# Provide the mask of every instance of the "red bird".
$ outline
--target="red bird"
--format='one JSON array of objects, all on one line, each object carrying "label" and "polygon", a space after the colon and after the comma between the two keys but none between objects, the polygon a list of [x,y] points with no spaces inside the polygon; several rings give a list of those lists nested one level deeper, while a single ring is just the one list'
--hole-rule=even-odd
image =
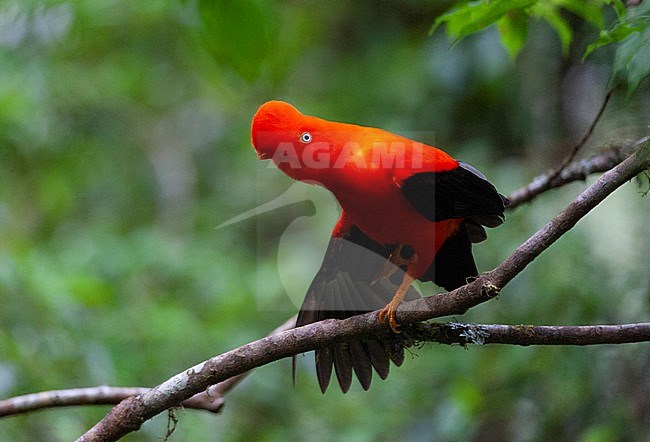
[{"label": "red bird", "polygon": [[[507,201],[479,171],[438,149],[380,129],[329,121],[303,114],[287,102],[271,101],[260,106],[252,121],[252,143],[260,159],[270,159],[291,178],[323,186],[332,192],[342,208],[342,214],[334,229],[323,263],[308,291],[297,320],[297,327],[329,318],[341,319],[384,307],[379,316],[397,334],[396,310],[404,299],[420,296],[409,288],[413,280],[431,281],[448,290],[461,286],[478,273],[470,246],[487,238],[483,227],[496,227],[504,221],[504,211]],[[334,366],[341,389],[347,392],[354,370],[364,390],[370,387],[373,366],[383,380],[388,375],[389,359],[399,366],[403,359],[403,349],[391,349],[385,342],[369,339],[340,344],[316,351],[316,367],[321,390],[325,392]]]}]

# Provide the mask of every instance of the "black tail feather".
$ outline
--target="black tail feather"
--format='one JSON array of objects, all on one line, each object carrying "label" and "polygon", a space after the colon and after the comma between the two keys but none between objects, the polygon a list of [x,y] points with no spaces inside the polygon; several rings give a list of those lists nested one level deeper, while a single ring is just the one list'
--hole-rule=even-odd
[{"label": "black tail feather", "polygon": [[334,346],[334,365],[335,371],[341,390],[345,393],[349,390],[352,379],[352,358],[349,350],[348,343],[342,343]]},{"label": "black tail feather", "polygon": [[[371,240],[354,225],[343,238],[332,238],[328,247],[324,261],[309,289],[300,311],[296,325],[300,326],[329,318],[344,319],[358,314],[381,309],[392,299],[397,287],[385,281],[381,284],[372,284],[376,275],[384,265],[394,247],[383,247]],[[366,339],[337,344],[316,351],[316,370],[321,390],[325,392],[329,385],[333,367],[342,392],[347,392],[350,387],[354,372],[363,389],[368,389],[371,383],[373,368],[383,380],[388,377],[390,360],[399,365],[403,360],[403,351],[388,348],[381,341]],[[419,297],[419,293],[413,289],[409,292],[408,299]],[[396,268],[397,275],[403,277],[404,271]]]}]

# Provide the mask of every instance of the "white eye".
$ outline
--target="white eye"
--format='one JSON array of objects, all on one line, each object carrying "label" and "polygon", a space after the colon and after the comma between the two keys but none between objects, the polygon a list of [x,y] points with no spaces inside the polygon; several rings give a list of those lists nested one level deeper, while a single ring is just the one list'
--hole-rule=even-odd
[{"label": "white eye", "polygon": [[300,141],[303,143],[308,143],[312,141],[312,135],[308,132],[303,132],[300,137]]}]

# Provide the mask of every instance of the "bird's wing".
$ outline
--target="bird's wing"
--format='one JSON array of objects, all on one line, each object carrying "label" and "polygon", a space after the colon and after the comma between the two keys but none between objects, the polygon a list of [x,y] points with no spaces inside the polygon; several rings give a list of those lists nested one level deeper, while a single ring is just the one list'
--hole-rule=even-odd
[{"label": "bird's wing", "polygon": [[431,221],[466,218],[472,219],[480,225],[488,227],[496,227],[504,221],[504,211],[507,201],[486,178],[480,171],[465,163],[459,162],[459,167],[450,170],[435,172],[422,172],[413,174],[402,181],[401,188],[404,196],[418,212]]},{"label": "bird's wing", "polygon": [[436,255],[434,262],[421,280],[431,280],[449,291],[465,284],[468,278],[478,274],[471,251],[471,244],[483,241],[487,236],[484,227],[496,227],[505,221],[504,210],[508,203],[507,198],[500,194],[481,172],[466,163],[460,162],[456,168],[444,171],[415,173],[402,181],[401,190],[404,196],[421,215],[434,222],[450,219],[464,219],[458,231],[445,241]]},{"label": "bird's wing", "polygon": [[[374,281],[375,277],[381,271],[394,248],[390,246],[384,247],[372,240],[353,224],[345,233],[331,238],[322,264],[308,290],[295,325],[300,326],[327,319],[343,319],[359,314],[381,309],[391,300],[404,275],[404,271],[398,268],[388,281]],[[366,339],[342,343],[316,350],[316,370],[321,389],[324,393],[328,387],[333,366],[340,386],[344,394],[350,388],[353,370],[362,386],[366,391],[371,383],[373,367],[383,380],[388,376],[390,359],[398,366],[402,363],[404,356],[401,346],[372,339]],[[421,297],[415,289],[411,289],[408,298],[415,299]]]}]

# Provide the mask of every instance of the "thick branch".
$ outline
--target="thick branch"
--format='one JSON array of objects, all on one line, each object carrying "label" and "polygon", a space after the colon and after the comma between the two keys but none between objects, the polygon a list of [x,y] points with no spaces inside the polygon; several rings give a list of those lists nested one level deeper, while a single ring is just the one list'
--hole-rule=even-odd
[{"label": "thick branch", "polygon": [[[224,403],[223,396],[243,380],[251,371],[247,371],[236,375],[209,387],[205,392],[198,393],[190,398],[189,400],[204,398],[201,400],[205,401],[205,398],[219,398],[221,403],[218,409],[213,410],[216,412],[220,411]],[[294,315],[266,336],[272,336],[294,328],[297,320],[297,315]],[[184,401],[181,405],[185,405]]]},{"label": "thick branch", "polygon": [[510,210],[524,203],[531,201],[545,191],[565,185],[574,181],[584,181],[589,174],[603,172],[611,169],[620,163],[628,154],[632,153],[649,140],[650,136],[647,136],[633,142],[616,145],[611,147],[606,151],[590,158],[572,162],[563,166],[559,173],[552,171],[548,172],[533,179],[531,183],[521,188],[516,190],[509,195],[510,205],[506,208]]},{"label": "thick branch", "polygon": [[614,325],[568,326],[503,325],[499,324],[489,325],[454,323],[415,323],[404,329],[404,333],[413,343],[426,342],[436,342],[444,344],[459,344],[464,346],[468,344],[484,345],[489,344],[506,344],[526,346],[533,345],[580,345],[615,344],[645,342],[650,341],[650,323],[645,323]]},{"label": "thick branch", "polygon": [[[297,328],[247,344],[199,364],[175,376],[144,394],[126,399],[111,410],[107,416],[78,440],[85,441],[116,440],[128,433],[139,429],[143,422],[212,385],[249,370],[276,360],[329,345],[333,343],[370,335],[387,337],[389,330],[377,320],[378,311],[341,320],[328,320]],[[505,261],[492,271],[480,276],[473,282],[448,293],[433,296],[403,304],[398,311],[398,321],[404,324],[438,317],[465,313],[467,309],[495,297],[503,287],[580,219],[616,189],[650,166],[650,149],[646,146],[602,176],[550,222],[523,244]]]}]

